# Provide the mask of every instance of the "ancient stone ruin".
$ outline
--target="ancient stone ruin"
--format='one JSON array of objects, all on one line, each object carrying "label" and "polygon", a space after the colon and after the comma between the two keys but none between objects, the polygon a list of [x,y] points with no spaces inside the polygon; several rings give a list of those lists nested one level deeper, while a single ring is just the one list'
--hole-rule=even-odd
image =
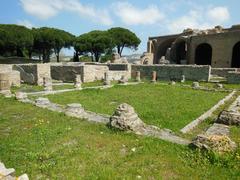
[{"label": "ancient stone ruin", "polygon": [[44,90],[47,91],[52,91],[53,90],[52,83],[52,79],[47,77],[45,77],[43,78],[43,82]]},{"label": "ancient stone ruin", "polygon": [[79,90],[83,89],[82,88],[82,84],[81,75],[76,75],[74,87]]},{"label": "ancient stone ruin", "polygon": [[104,85],[108,85],[107,86],[111,85],[111,82],[109,77],[109,73],[107,72],[105,72],[104,75]]},{"label": "ancient stone ruin", "polygon": [[142,130],[145,126],[145,124],[138,116],[135,111],[133,107],[125,103],[124,103],[120,105],[119,105],[112,116],[110,118],[110,123],[109,121],[110,126],[121,130],[128,131],[132,131],[137,132],[142,131]]}]

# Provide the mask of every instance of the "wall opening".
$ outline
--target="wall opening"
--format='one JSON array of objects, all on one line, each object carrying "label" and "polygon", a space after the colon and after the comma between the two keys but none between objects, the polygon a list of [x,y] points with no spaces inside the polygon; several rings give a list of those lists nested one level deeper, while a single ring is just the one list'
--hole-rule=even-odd
[{"label": "wall opening", "polygon": [[[178,64],[182,64],[181,62],[187,61],[186,60],[186,45],[185,41],[181,41],[183,42],[178,43],[176,49],[176,63]],[[184,64],[187,62],[183,63]]]},{"label": "wall opening", "polygon": [[168,39],[164,41],[160,44],[159,45],[157,49],[157,51],[156,55],[154,59],[154,64],[157,64],[161,57],[166,55],[166,53],[169,47],[170,49],[172,45],[172,44],[175,40],[177,38],[171,39],[173,38],[169,39]]},{"label": "wall opening", "polygon": [[237,42],[233,48],[232,59],[232,63],[231,67],[236,68],[240,68],[240,42],[238,42],[238,44]]},{"label": "wall opening", "polygon": [[198,45],[197,49],[196,47],[195,56],[195,63],[198,65],[211,65],[212,55],[212,48],[209,44],[205,43]]}]

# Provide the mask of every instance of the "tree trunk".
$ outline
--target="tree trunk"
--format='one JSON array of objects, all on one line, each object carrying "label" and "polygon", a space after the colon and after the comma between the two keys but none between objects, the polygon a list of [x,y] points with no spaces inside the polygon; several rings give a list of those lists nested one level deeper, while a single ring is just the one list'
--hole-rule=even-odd
[{"label": "tree trunk", "polygon": [[20,57],[24,57],[23,54],[22,50],[19,48],[17,48],[17,56]]},{"label": "tree trunk", "polygon": [[122,52],[124,48],[125,45],[124,44],[121,48],[120,53],[120,57],[122,57]]},{"label": "tree trunk", "polygon": [[57,59],[58,64],[60,62],[59,57],[59,53],[57,53],[56,55]]},{"label": "tree trunk", "polygon": [[28,53],[28,58],[31,59],[32,59],[32,52],[30,50]]},{"label": "tree trunk", "polygon": [[119,55],[121,56],[121,46],[117,46],[117,50]]}]

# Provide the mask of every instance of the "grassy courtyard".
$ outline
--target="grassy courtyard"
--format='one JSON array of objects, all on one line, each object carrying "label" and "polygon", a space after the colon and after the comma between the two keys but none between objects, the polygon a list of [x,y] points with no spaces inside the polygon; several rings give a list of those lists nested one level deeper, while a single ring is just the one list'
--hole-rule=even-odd
[{"label": "grassy courtyard", "polygon": [[227,95],[227,93],[219,92],[210,92],[195,90],[185,87],[156,84],[144,83],[144,84],[124,86],[116,86],[112,88],[103,90],[97,89],[91,89],[80,91],[70,92],[54,95],[49,95],[48,98],[52,101],[61,104],[80,103],[88,110],[95,112],[107,114],[111,115],[118,105],[125,102],[133,106],[142,120],[149,124],[164,128],[168,128],[175,131],[179,130],[213,106],[221,99]]},{"label": "grassy courtyard", "polygon": [[[35,107],[29,104],[24,104],[12,99],[7,99],[0,96],[0,105],[5,108],[0,108],[0,160],[5,163],[7,167],[14,167],[18,174],[27,173],[31,179],[163,179],[238,179],[240,174],[239,170],[240,166],[239,152],[219,158],[218,156],[204,154],[186,147],[170,143],[157,139],[138,136],[115,131],[109,129],[104,125],[92,123],[86,121],[68,117],[60,113],[53,112]],[[239,128],[233,128],[233,134],[235,138],[238,131],[239,133]],[[125,89],[122,86],[120,90]]]}]

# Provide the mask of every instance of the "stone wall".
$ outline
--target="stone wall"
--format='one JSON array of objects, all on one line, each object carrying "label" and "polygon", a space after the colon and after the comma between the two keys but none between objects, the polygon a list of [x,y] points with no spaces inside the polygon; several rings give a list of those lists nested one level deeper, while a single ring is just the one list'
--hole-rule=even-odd
[{"label": "stone wall", "polygon": [[238,70],[235,68],[212,68],[211,71],[211,75],[215,75],[223,77],[227,77],[228,76],[228,72],[234,72]]},{"label": "stone wall", "polygon": [[52,79],[59,80],[65,82],[73,82],[75,78],[76,74],[78,74],[82,75],[83,73],[83,66],[81,65],[76,66],[72,65],[53,64],[51,64],[51,73]]},{"label": "stone wall", "polygon": [[0,64],[0,71],[1,73],[8,72],[12,71],[13,70],[12,65],[2,64]]},{"label": "stone wall", "polygon": [[240,84],[240,72],[229,72],[227,76],[227,82],[230,84]]},{"label": "stone wall", "polygon": [[181,80],[183,74],[184,75],[185,75],[186,80],[199,81],[208,81],[210,77],[211,66],[206,66],[186,65],[132,65],[132,77],[136,77],[136,71],[140,71],[141,73],[141,78],[145,78],[150,79],[151,77],[152,71],[156,71],[157,73],[157,79],[160,80]]},{"label": "stone wall", "polygon": [[18,64],[13,66],[13,69],[19,71],[20,73],[21,80],[26,83],[33,84],[42,85],[43,83],[43,77],[46,77],[51,78],[50,68],[50,64]]},{"label": "stone wall", "polygon": [[13,65],[0,64],[0,73],[2,73],[6,74],[7,78],[8,76],[7,80],[9,81],[10,85],[16,86],[20,86],[21,81],[20,78],[20,73],[18,71],[14,71],[13,69]]},{"label": "stone wall", "polygon": [[236,43],[240,41],[239,31],[232,31],[234,32],[221,33],[206,35],[192,36],[190,45],[188,49],[189,57],[189,64],[195,64],[195,56],[196,48],[201,44],[206,43],[210,45],[212,49],[212,57],[211,66],[215,68],[221,68],[225,67],[226,68],[230,68],[232,63],[232,56],[233,48]]},{"label": "stone wall", "polygon": [[101,80],[104,79],[104,73],[108,71],[109,71],[109,70],[108,66],[104,65],[84,65],[83,68],[83,75],[82,73],[83,82],[92,82],[97,80]]},{"label": "stone wall", "polygon": [[109,72],[110,81],[111,80],[120,80],[123,75],[129,77],[127,78],[131,78],[131,65],[125,64],[96,64],[98,63],[92,64],[86,64],[73,63],[69,64],[51,64],[51,74],[52,78],[56,80],[60,80],[64,82],[73,82],[75,78],[76,74],[80,74],[83,82],[92,82],[97,80],[101,80],[104,78],[104,74],[105,72]]}]

